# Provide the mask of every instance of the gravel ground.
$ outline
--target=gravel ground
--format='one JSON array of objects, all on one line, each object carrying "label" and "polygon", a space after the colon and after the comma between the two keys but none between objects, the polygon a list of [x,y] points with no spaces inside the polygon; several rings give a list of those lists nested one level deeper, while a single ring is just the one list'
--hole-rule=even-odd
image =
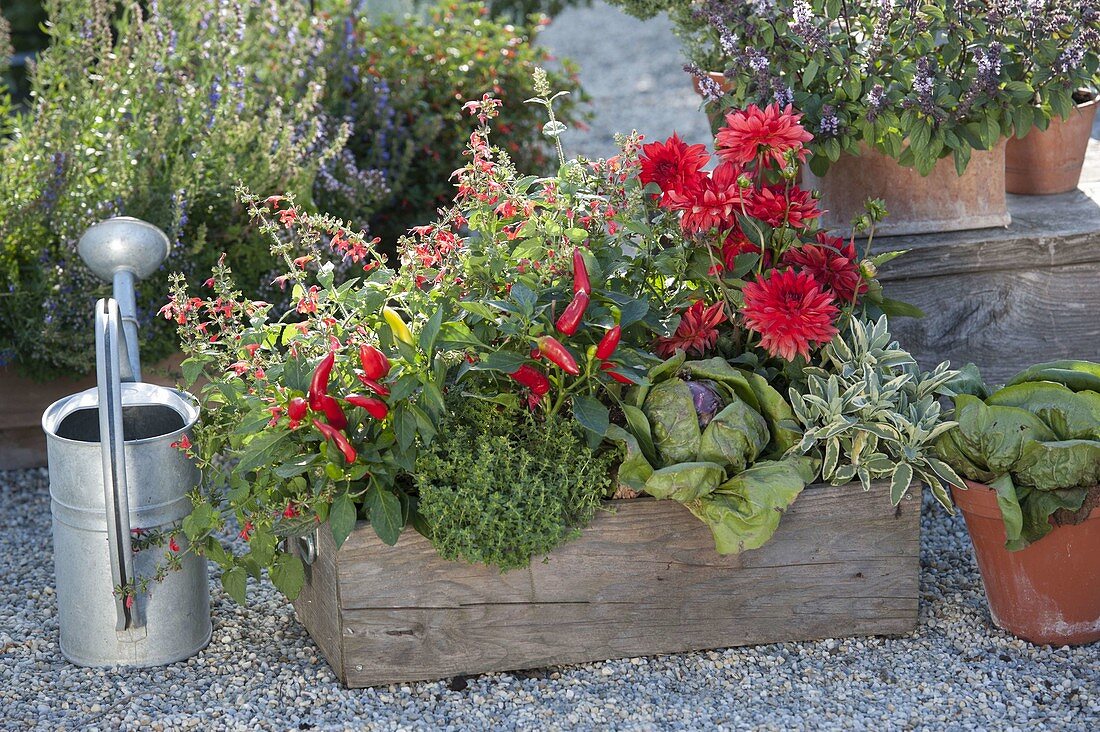
[{"label": "gravel ground", "polygon": [[[161,669],[125,671],[88,670],[70,666],[58,652],[48,494],[45,470],[0,473],[0,577],[6,585],[0,600],[0,725],[7,729],[457,729],[1000,729],[1094,730],[1100,727],[1100,644],[1074,649],[1031,646],[992,627],[963,522],[924,506],[920,626],[911,636],[794,643],[620,661],[366,690],[343,690],[286,602],[266,583],[250,585],[250,606],[242,609],[229,600],[212,574],[214,633],[210,646],[191,660]],[[568,11],[543,37],[550,49],[583,62],[582,80],[592,95],[597,117],[589,131],[572,131],[563,138],[568,154],[614,155],[613,132],[636,129],[657,140],[676,130],[688,140],[705,141],[708,132],[667,22],[640,23],[598,2],[593,8]]]},{"label": "gravel ground", "polygon": [[567,156],[607,157],[617,153],[614,134],[638,130],[649,140],[662,140],[675,131],[688,142],[708,143],[710,136],[709,126],[698,97],[693,90],[690,77],[683,70],[684,61],[670,23],[664,15],[642,23],[616,9],[598,1],[592,7],[567,10],[541,35],[542,42],[558,56],[571,58],[579,63],[582,86],[589,93],[595,117],[588,130],[570,130],[561,137]]},{"label": "gravel ground", "polygon": [[223,592],[212,574],[214,630],[211,645],[191,660],[160,669],[116,671],[82,669],[67,664],[58,650],[47,481],[45,470],[0,473],[0,575],[6,586],[0,601],[0,722],[5,728],[82,729],[614,729],[1031,729],[1096,730],[1100,724],[1100,644],[1073,649],[1032,646],[992,628],[963,523],[926,506],[923,526],[920,628],[903,638],[870,638],[783,644],[627,660],[364,690],[343,690],[285,601],[267,583],[249,586],[251,605],[239,608]]}]

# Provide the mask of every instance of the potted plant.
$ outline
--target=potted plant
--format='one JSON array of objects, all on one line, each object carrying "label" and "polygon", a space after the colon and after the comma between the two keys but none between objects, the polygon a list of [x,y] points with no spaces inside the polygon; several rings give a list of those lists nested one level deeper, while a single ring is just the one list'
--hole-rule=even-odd
[{"label": "potted plant", "polygon": [[1057,1],[1030,9],[1024,23],[1010,23],[1005,32],[1014,35],[1005,41],[1012,49],[1008,71],[1016,87],[1032,93],[1029,107],[1020,107],[1013,111],[1014,135],[1009,138],[1006,150],[1006,188],[1009,193],[1041,195],[1067,192],[1077,187],[1097,107],[1096,90],[1100,60],[1100,6],[1095,2],[1069,2]]},{"label": "potted plant", "polygon": [[[1034,79],[1046,79],[1046,69],[1036,66],[1029,47],[1067,51],[1076,44],[1043,18],[1046,8],[1018,15],[989,9],[985,2],[935,2],[909,7],[891,3],[782,0],[771,3],[622,1],[626,10],[644,16],[666,9],[676,24],[698,84],[712,110],[755,103],[791,104],[805,115],[805,125],[815,136],[808,186],[821,189],[826,228],[845,227],[868,195],[882,195],[892,216],[879,233],[912,233],[1005,225],[1009,220],[1003,194],[1003,138],[1014,131],[1019,135],[1068,100],[1069,89],[1046,87],[1052,96],[1034,108]],[[1032,46],[1017,41],[1027,36]],[[1055,3],[1062,10],[1071,4]]]},{"label": "potted plant", "polygon": [[1100,590],[1096,583],[1096,559],[1100,550],[1100,499],[1100,365],[1082,361],[1059,361],[1036,365],[1017,375],[1003,388],[990,394],[978,378],[971,383],[972,394],[960,394],[955,400],[957,427],[942,435],[935,449],[967,481],[953,485],[953,494],[966,519],[995,625],[1034,643],[1061,645],[1100,641]]},{"label": "potted plant", "polygon": [[[814,199],[791,182],[805,135],[794,115],[782,116],[785,134],[765,140],[743,132],[741,123],[762,112],[751,108],[720,136],[720,165],[706,173],[710,151],[675,138],[643,146],[636,135],[621,138],[622,153],[611,160],[566,160],[547,78],[538,74],[535,85],[561,165],[557,176],[524,176],[490,140],[500,102],[489,95],[464,105],[476,119],[453,205],[400,242],[401,269],[390,269],[369,239],[339,220],[306,212],[289,197],[240,193],[282,267],[293,305],[286,311],[240,296],[225,265],[218,265],[201,298],[177,275],[164,315],[178,324],[188,359],[181,365],[188,380],[204,376],[202,420],[188,449],[208,478],[192,496],[194,511],[176,531],[221,567],[225,591],[243,602],[247,577],[267,574],[289,598],[343,681],[354,686],[630,655],[835,634],[907,632],[915,621],[919,511],[903,501],[915,479],[926,479],[941,500],[956,474],[928,450],[949,426],[935,399],[953,375],[944,365],[927,375],[890,339],[882,309],[897,309],[874,280],[877,257],[816,231]],[[217,537],[235,517],[243,544],[225,546]],[[343,281],[332,257],[348,260],[363,274]],[[801,566],[806,551],[820,559],[810,577]]]}]

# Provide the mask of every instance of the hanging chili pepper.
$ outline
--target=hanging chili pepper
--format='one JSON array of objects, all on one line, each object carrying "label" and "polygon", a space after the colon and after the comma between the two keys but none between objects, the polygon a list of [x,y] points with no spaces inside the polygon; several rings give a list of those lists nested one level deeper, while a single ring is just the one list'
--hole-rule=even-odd
[{"label": "hanging chili pepper", "polygon": [[395,338],[409,345],[414,345],[415,343],[411,332],[399,314],[393,309],[385,305],[382,309],[382,314],[385,320],[390,327]]},{"label": "hanging chili pepper", "polygon": [[574,249],[573,258],[574,290],[575,293],[583,292],[590,297],[592,290],[591,285],[585,262],[580,248]]},{"label": "hanging chili pepper", "polygon": [[340,451],[347,463],[352,463],[357,459],[357,454],[343,433],[331,426],[314,419],[312,422],[315,428],[327,439],[332,440]]},{"label": "hanging chili pepper", "polygon": [[338,401],[333,397],[329,395],[324,395],[320,401],[320,411],[324,414],[327,422],[336,429],[341,430],[345,429],[348,425],[348,421]]},{"label": "hanging chili pepper", "polygon": [[368,389],[381,396],[387,396],[390,394],[390,390],[384,385],[374,380],[367,377],[366,375],[357,373],[356,376]]},{"label": "hanging chili pepper", "polygon": [[558,331],[567,336],[572,336],[576,331],[579,326],[590,301],[589,295],[583,291],[576,293],[573,299],[563,312],[556,322],[556,327]]},{"label": "hanging chili pepper", "polygon": [[329,378],[334,364],[335,356],[335,352],[330,351],[320,362],[313,373],[310,384],[308,395],[308,403],[310,408],[317,411],[321,411],[321,398],[327,394]]},{"label": "hanging chili pepper", "polygon": [[539,350],[545,357],[567,373],[575,376],[581,373],[573,356],[558,340],[551,336],[543,336],[538,339]]},{"label": "hanging chili pepper", "polygon": [[289,425],[290,429],[296,429],[308,411],[308,404],[305,398],[299,397],[293,397],[290,401],[287,408],[287,413],[290,419]]},{"label": "hanging chili pepper", "polygon": [[530,389],[534,395],[539,396],[546,394],[549,391],[550,385],[548,378],[541,370],[529,364],[523,364],[514,372],[509,376],[518,383]]},{"label": "hanging chili pepper", "polygon": [[615,362],[605,361],[600,366],[601,370],[605,372],[609,376],[616,381],[625,384],[633,385],[635,382],[629,378],[612,370],[619,366]]},{"label": "hanging chili pepper", "polygon": [[371,345],[364,345],[360,347],[359,354],[360,361],[365,375],[369,380],[377,380],[386,377],[391,370],[391,365],[387,357],[377,348]]},{"label": "hanging chili pepper", "polygon": [[598,344],[595,354],[598,359],[605,361],[613,355],[621,339],[621,327],[617,325],[607,331]]},{"label": "hanging chili pepper", "polygon": [[388,414],[388,407],[385,402],[376,398],[352,394],[345,397],[345,401],[351,405],[365,409],[374,419],[383,420]]}]

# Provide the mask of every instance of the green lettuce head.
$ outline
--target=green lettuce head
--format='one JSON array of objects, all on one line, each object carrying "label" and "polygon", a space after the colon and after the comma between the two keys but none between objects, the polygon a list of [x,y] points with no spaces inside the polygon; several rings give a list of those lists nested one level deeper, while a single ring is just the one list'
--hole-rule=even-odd
[{"label": "green lettuce head", "polygon": [[634,390],[624,408],[628,428],[612,426],[607,436],[623,445],[625,455],[618,474],[619,482],[656,498],[678,500],[712,528],[719,553],[734,553],[759,546],[771,536],[783,511],[812,479],[815,469],[807,459],[774,460],[762,459],[782,456],[800,435],[778,425],[793,416],[789,405],[761,376],[735,368],[721,358],[687,362],[682,352],[650,371],[649,385]]}]

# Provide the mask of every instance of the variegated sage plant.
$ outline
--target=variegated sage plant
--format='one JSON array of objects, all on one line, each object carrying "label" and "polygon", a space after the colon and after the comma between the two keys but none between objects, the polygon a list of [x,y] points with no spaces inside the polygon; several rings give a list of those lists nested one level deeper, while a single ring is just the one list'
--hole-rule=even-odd
[{"label": "variegated sage plant", "polygon": [[805,368],[805,389],[790,389],[790,402],[804,438],[789,452],[801,454],[815,454],[822,459],[821,477],[834,486],[858,479],[868,491],[873,480],[887,478],[891,480],[891,501],[896,506],[907,494],[915,476],[930,487],[938,502],[953,512],[946,485],[963,483],[951,467],[934,456],[933,442],[957,423],[946,419],[937,397],[954,395],[948,383],[957,375],[945,361],[930,372],[922,372],[912,356],[891,339],[886,315],[873,322],[852,318],[846,332],[839,333],[823,351],[821,365]]}]

